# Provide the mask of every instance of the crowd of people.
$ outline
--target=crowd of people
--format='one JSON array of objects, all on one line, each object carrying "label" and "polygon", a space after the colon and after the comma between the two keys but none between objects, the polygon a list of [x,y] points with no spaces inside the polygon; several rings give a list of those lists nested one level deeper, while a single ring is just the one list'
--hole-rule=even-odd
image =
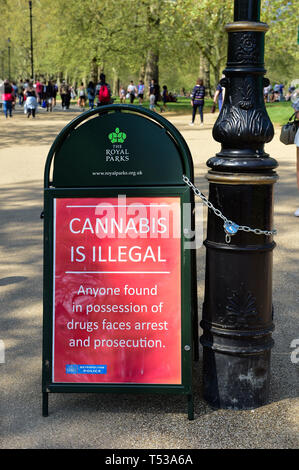
[{"label": "crowd of people", "polygon": [[[168,102],[176,102],[177,98],[170,92],[168,90],[167,86],[163,85],[161,94],[160,86],[155,79],[152,79],[148,87],[149,103],[151,110],[156,110],[157,106],[161,112],[166,111]],[[145,85],[143,80],[139,80],[138,85],[135,85],[133,80],[131,80],[127,88],[121,85],[119,93],[120,102],[125,104],[127,99],[130,104],[134,104],[135,99],[138,99],[138,104],[141,105],[143,104],[145,93]],[[159,104],[159,101],[162,101],[162,105]]]},{"label": "crowd of people", "polygon": [[284,91],[285,87],[283,83],[276,83],[272,86],[270,83],[268,86],[264,87],[264,98],[265,102],[270,103],[268,102],[273,102],[290,101],[292,93],[294,92],[295,88],[294,86],[290,86],[286,94],[284,94]]},{"label": "crowd of people", "polygon": [[[84,111],[87,105],[92,110],[94,107],[113,103],[111,88],[102,72],[98,84],[90,81],[86,87],[82,81],[77,88],[70,86],[65,80],[58,86],[56,81],[37,80],[34,84],[31,80],[21,80],[18,84],[6,80],[4,83],[4,92],[2,97],[4,113],[6,117],[12,117],[12,112],[16,103],[24,107],[24,113],[29,117],[35,118],[36,112],[40,106],[50,113],[56,105],[56,98],[58,93],[61,98],[61,106],[63,110],[68,110],[70,107],[71,100],[77,99],[77,104],[80,110]],[[138,100],[139,106],[143,104],[146,91],[147,91],[149,97],[149,109],[156,112],[158,108],[161,113],[168,110],[167,103],[177,101],[177,97],[170,92],[165,84],[162,89],[156,80],[152,79],[146,90],[145,85],[143,80],[139,80],[137,86],[132,79],[127,87],[120,85],[119,94],[120,103],[124,104],[127,102],[131,104]],[[197,82],[190,95],[192,108],[192,120],[190,125],[194,125],[195,118],[198,110],[200,116],[201,126],[203,125],[203,113],[204,101],[206,90],[202,79],[198,79]],[[223,99],[224,89],[218,84],[214,98],[215,106],[218,101],[219,111],[221,110]]]},{"label": "crowd of people", "polygon": [[[85,87],[83,82],[76,88],[68,84],[64,79],[58,87],[57,81],[36,80],[36,82],[28,80],[20,80],[18,84],[5,80],[2,96],[3,108],[6,117],[11,117],[16,104],[24,107],[24,112],[28,117],[32,116],[34,118],[39,107],[46,109],[50,113],[56,105],[56,98],[59,93],[61,100],[61,106],[63,110],[69,110],[71,101],[77,99],[77,104],[80,110],[84,111],[87,105],[91,109],[97,106],[113,103],[111,88],[107,82],[104,74],[102,73],[97,84],[91,81]],[[151,111],[159,108],[161,112],[166,111],[168,102],[174,102],[178,99],[168,90],[166,85],[164,85],[161,92],[159,84],[154,79],[152,79],[147,90],[142,79],[137,86],[132,79],[127,87],[120,85],[119,95],[120,103],[125,104],[126,102],[133,104],[137,99],[139,106],[143,104],[146,91],[148,91]]]},{"label": "crowd of people", "polygon": [[3,110],[6,118],[12,117],[16,103],[20,106],[24,107],[24,112],[29,119],[30,115],[34,118],[39,107],[44,108],[47,112],[51,112],[56,105],[56,97],[59,92],[61,99],[61,106],[63,110],[68,110],[72,99],[78,98],[78,103],[80,110],[84,111],[87,98],[90,109],[94,108],[96,97],[97,99],[97,105],[102,104],[108,104],[111,100],[111,93],[110,86],[106,84],[104,74],[101,74],[99,83],[95,85],[91,81],[85,89],[82,82],[77,90],[68,84],[64,79],[59,87],[56,81],[36,80],[36,82],[21,79],[18,84],[13,81],[5,80],[3,86],[2,97]]},{"label": "crowd of people", "polygon": [[[28,80],[20,81],[18,85],[14,82],[5,81],[4,85],[3,102],[3,108],[6,117],[12,117],[12,112],[16,101],[20,106],[24,106],[24,113],[29,117],[35,118],[36,112],[39,107],[45,108],[50,113],[56,105],[56,97],[59,92],[61,99],[61,106],[63,110],[68,110],[70,106],[71,100],[77,99],[77,104],[80,110],[84,111],[87,105],[90,109],[99,106],[113,103],[111,88],[102,72],[98,84],[90,81],[86,87],[82,81],[77,89],[69,85],[64,79],[59,87],[55,81],[38,80],[34,83]],[[127,102],[131,104],[138,100],[139,106],[143,104],[146,91],[149,97],[149,109],[156,112],[158,108],[161,113],[168,110],[167,103],[177,101],[177,97],[170,92],[165,84],[162,89],[156,80],[152,79],[149,84],[147,91],[143,80],[139,80],[137,86],[132,79],[127,87],[120,85],[119,94],[120,103],[124,104]],[[204,85],[203,80],[199,78],[196,83],[190,95],[192,108],[192,120],[189,125],[194,125],[196,114],[199,113],[200,117],[200,125],[203,126],[203,116],[204,100],[206,93],[206,89]],[[215,107],[217,102],[220,110],[222,106],[224,90],[219,83],[214,96]]]},{"label": "crowd of people", "polygon": [[[97,85],[90,81],[86,88],[82,81],[77,90],[68,84],[64,79],[59,87],[55,81],[38,80],[34,83],[29,80],[21,80],[18,84],[13,81],[5,80],[3,86],[2,101],[4,114],[6,118],[13,116],[13,110],[17,102],[23,109],[28,118],[35,118],[38,107],[45,108],[47,112],[51,112],[56,105],[56,96],[60,93],[62,110],[69,110],[71,99],[78,99],[77,103],[81,111],[85,111],[88,99],[88,107],[92,109],[97,106],[113,103],[111,88],[103,72]],[[176,97],[169,92],[165,84],[161,92],[160,87],[156,80],[152,79],[148,87],[149,101],[149,108],[154,111],[159,108],[160,112],[167,111],[167,102],[176,101]],[[204,125],[204,116],[203,111],[206,92],[203,79],[198,78],[194,87],[190,94],[192,110],[192,119],[189,125],[194,126],[196,116],[198,111],[200,118],[200,126]],[[145,92],[145,85],[142,79],[136,86],[132,79],[126,88],[121,84],[119,92],[120,103],[125,104],[127,99],[131,105],[137,98],[139,106],[143,104]],[[264,88],[264,102],[289,101],[296,87],[289,87],[286,95],[284,96],[284,85],[276,83],[272,88],[271,83]],[[225,90],[222,86],[220,81],[216,88],[213,100],[214,104],[212,112],[214,112],[217,102],[220,112],[223,104]],[[299,128],[294,141],[297,148],[297,183],[299,189]],[[299,123],[299,100],[294,106],[296,123]],[[299,218],[299,208],[293,214]]]},{"label": "crowd of people", "polygon": [[[56,105],[56,96],[60,94],[62,110],[69,110],[71,101],[77,99],[77,104],[80,110],[84,111],[88,105],[90,110],[97,106],[113,103],[111,88],[102,72],[97,84],[90,80],[86,87],[82,81],[78,87],[71,86],[64,80],[58,85],[56,81],[36,80],[35,84],[29,80],[21,80],[17,82],[5,80],[3,94],[2,93],[3,110],[6,118],[11,117],[16,103],[24,107],[24,112],[28,118],[32,116],[34,118],[39,107],[43,108],[50,113]],[[127,86],[121,85],[119,91],[120,103],[134,104],[135,100],[142,106],[146,92],[149,97],[149,108],[153,111],[159,109],[162,113],[168,110],[167,103],[177,101],[176,96],[169,92],[165,84],[161,90],[157,81],[153,78],[146,89],[143,80],[139,80],[137,86],[132,79]],[[199,78],[190,94],[192,109],[192,119],[189,125],[193,125],[198,111],[200,118],[200,125],[203,126],[203,112],[206,89],[203,80]],[[292,86],[284,96],[284,85],[275,83],[274,87],[270,84],[264,88],[264,96],[265,102],[271,102],[289,100],[293,91]],[[220,112],[223,104],[225,90],[220,83],[216,87],[212,112],[214,112],[217,104]]]},{"label": "crowd of people", "polygon": [[18,84],[15,82],[11,82],[7,80],[4,81],[2,97],[3,109],[6,118],[12,117],[12,113],[15,107],[16,103],[24,107],[24,113],[29,117],[35,118],[36,112],[39,106],[40,106],[51,112],[56,103],[56,98],[58,91],[58,87],[56,83],[49,81],[40,81],[38,80],[34,83],[28,79],[24,81],[21,79]]}]

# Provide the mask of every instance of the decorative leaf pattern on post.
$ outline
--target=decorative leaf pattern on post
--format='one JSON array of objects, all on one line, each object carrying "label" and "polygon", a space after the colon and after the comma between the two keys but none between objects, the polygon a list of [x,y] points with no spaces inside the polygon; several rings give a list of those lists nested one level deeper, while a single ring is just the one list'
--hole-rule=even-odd
[{"label": "decorative leaf pattern on post", "polygon": [[[220,116],[215,123],[213,130],[213,135],[214,139],[224,144],[236,145],[244,143],[253,145],[260,143],[270,142],[273,138],[274,132],[273,126],[270,120],[265,109],[260,108],[248,109],[232,105],[231,107],[224,105]],[[240,100],[243,107],[249,103],[245,100]]]},{"label": "decorative leaf pattern on post", "polygon": [[258,323],[260,321],[256,304],[256,299],[251,292],[246,290],[244,283],[241,283],[239,290],[232,290],[230,294],[227,298],[227,304],[224,313],[218,317],[218,321],[228,326],[241,327],[246,327]]},{"label": "decorative leaf pattern on post", "polygon": [[253,107],[254,103],[253,102],[253,88],[250,80],[247,76],[244,81],[244,88],[238,87],[238,90],[242,97],[242,101],[241,99],[238,104],[240,108],[247,110],[248,110]]}]

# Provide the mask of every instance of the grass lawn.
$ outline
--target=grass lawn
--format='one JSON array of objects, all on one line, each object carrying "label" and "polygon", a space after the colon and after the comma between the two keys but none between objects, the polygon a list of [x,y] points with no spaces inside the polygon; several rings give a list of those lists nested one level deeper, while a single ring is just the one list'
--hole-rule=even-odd
[{"label": "grass lawn", "polygon": [[[271,120],[275,124],[282,125],[286,123],[291,115],[293,114],[293,109],[290,102],[278,102],[274,103],[267,103],[266,106],[267,111]],[[179,97],[177,103],[167,103],[167,111],[172,113],[179,114],[191,114],[190,98]],[[210,113],[213,105],[213,100],[209,98],[205,99],[204,113]],[[149,101],[143,101],[143,107],[149,109]],[[77,100],[72,100],[71,102],[72,106],[77,104]],[[120,103],[119,98],[116,98],[114,102],[116,104]],[[138,98],[134,102],[135,105],[138,105]],[[158,103],[162,106],[162,100]],[[86,103],[86,109],[88,109],[88,105]],[[159,112],[159,108],[157,108],[158,113]],[[127,99],[127,104],[129,101]]]},{"label": "grass lawn", "polygon": [[[282,125],[286,123],[291,115],[293,114],[293,109],[290,102],[277,102],[273,103],[267,103],[266,106],[267,111],[271,120],[275,124]],[[178,98],[178,101],[175,103],[167,103],[168,111],[173,113],[180,114],[191,114],[190,98]],[[210,113],[213,105],[213,99],[205,99],[205,103],[204,110],[205,113]],[[145,101],[142,105],[146,108],[149,108],[149,101]],[[136,98],[134,104],[138,105],[138,101]],[[119,99],[117,99],[113,102],[119,103]],[[162,106],[162,101],[160,103]],[[157,110],[159,111],[159,107]]]},{"label": "grass lawn", "polygon": [[[170,112],[178,114],[191,114],[191,102],[190,98],[187,98],[182,97],[178,98],[177,102],[173,102],[167,103],[167,110]],[[213,100],[211,99],[205,99],[204,113],[205,112],[211,112],[211,109],[213,104]],[[143,106],[148,109],[149,109],[149,102],[150,101],[146,100],[143,102]],[[114,103],[118,103],[121,101],[117,98],[114,102]],[[138,105],[138,100],[137,98],[134,102],[135,105]],[[162,100],[158,103],[162,106],[163,104]],[[157,111],[159,111],[159,107],[157,107]],[[127,100],[127,103],[129,103],[129,100]]]},{"label": "grass lawn", "polygon": [[273,123],[276,124],[282,125],[287,123],[288,119],[291,117],[294,112],[294,110],[291,104],[291,102],[279,102],[277,103],[267,103],[266,106],[267,111],[270,118]]}]

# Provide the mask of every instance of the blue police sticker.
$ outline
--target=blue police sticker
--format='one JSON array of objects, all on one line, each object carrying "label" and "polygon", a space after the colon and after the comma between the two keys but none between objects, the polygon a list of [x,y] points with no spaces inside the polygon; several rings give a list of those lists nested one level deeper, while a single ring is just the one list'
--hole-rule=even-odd
[{"label": "blue police sticker", "polygon": [[226,222],[224,225],[225,232],[230,235],[234,235],[238,232],[239,226],[236,224],[232,222]]}]

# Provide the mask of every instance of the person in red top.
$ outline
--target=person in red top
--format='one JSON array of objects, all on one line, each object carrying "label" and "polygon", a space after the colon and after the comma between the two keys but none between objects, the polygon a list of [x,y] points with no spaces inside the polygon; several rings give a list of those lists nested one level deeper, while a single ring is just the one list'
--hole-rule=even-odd
[{"label": "person in red top", "polygon": [[38,100],[38,104],[41,105],[42,99],[43,87],[42,83],[38,80],[37,80],[35,89],[37,96]]},{"label": "person in red top", "polygon": [[8,116],[12,117],[12,105],[14,101],[14,91],[11,85],[8,80],[4,80],[4,93],[2,94],[3,108],[3,109],[6,119]]}]

